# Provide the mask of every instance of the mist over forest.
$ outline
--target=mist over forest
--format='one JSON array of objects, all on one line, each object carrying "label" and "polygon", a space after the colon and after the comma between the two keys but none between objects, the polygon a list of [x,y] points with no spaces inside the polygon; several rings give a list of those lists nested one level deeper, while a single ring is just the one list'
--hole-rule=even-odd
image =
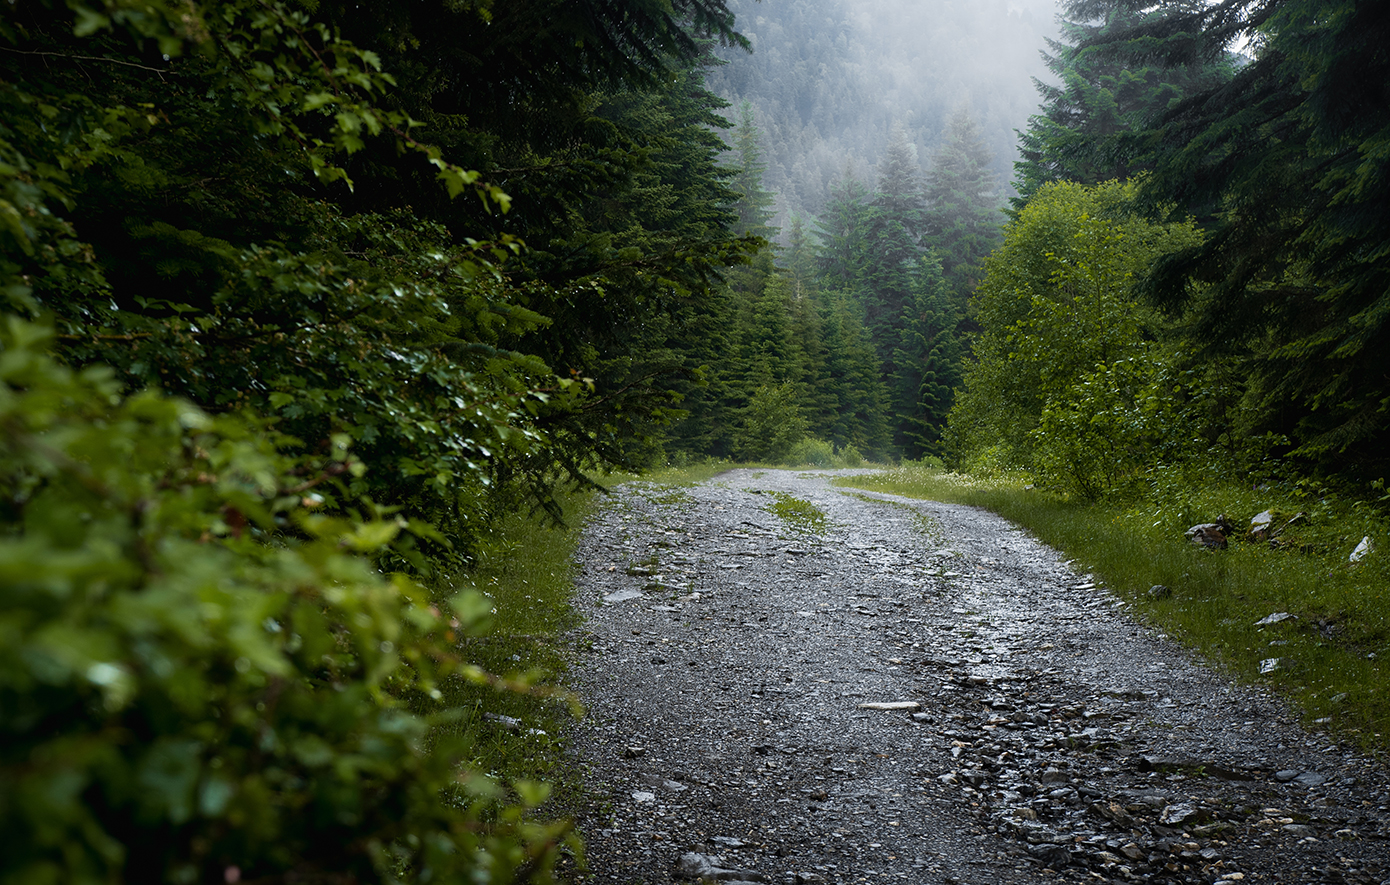
[{"label": "mist over forest", "polygon": [[1019,135],[1040,104],[1033,78],[1054,82],[1039,54],[1058,33],[1056,0],[776,0],[733,0],[729,5],[753,52],[725,46],[718,54],[727,63],[708,72],[706,81],[712,91],[735,105],[749,100],[762,133],[767,165],[763,184],[778,196],[774,226],[785,227],[789,214],[821,215],[830,187],[849,169],[862,182],[873,182],[893,128],[902,126],[923,170],[941,144],[949,116],[964,107],[979,126],[992,158],[990,167],[1002,192],[1008,192]]}]

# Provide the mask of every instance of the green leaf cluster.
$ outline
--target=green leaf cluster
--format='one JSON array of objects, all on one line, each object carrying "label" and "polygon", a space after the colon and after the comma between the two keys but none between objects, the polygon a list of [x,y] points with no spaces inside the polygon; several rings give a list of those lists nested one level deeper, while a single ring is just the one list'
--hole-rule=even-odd
[{"label": "green leaf cluster", "polygon": [[342,436],[317,456],[296,456],[294,443],[252,418],[208,414],[186,401],[148,391],[125,396],[107,368],[65,368],[45,353],[50,331],[10,316],[0,334],[0,706],[0,824],[8,834],[0,872],[3,882],[186,882],[347,877],[357,881],[511,881],[515,873],[549,868],[560,829],[522,822],[522,803],[496,817],[506,786],[468,768],[467,747],[430,734],[450,712],[428,708],[446,679],[488,680],[456,652],[457,635],[485,628],[487,605],[464,593],[441,610],[410,577],[382,574],[373,563],[384,551],[409,558],[414,537],[436,537],[432,529],[387,508],[328,516],[329,501],[362,466]]},{"label": "green leaf cluster", "polygon": [[1134,212],[1135,185],[1112,182],[1093,187],[1063,182],[1044,186],[1006,228],[1004,244],[985,261],[986,276],[976,293],[976,313],[982,330],[974,343],[974,361],[966,369],[963,388],[949,416],[948,442],[957,459],[997,468],[1034,469],[1045,482],[1086,497],[1097,497],[1131,486],[1148,465],[1183,446],[1192,428],[1174,417],[1183,410],[1187,393],[1173,382],[1176,360],[1162,315],[1141,302],[1137,286],[1142,275],[1160,257],[1197,246],[1203,237],[1193,221],[1156,225]]}]

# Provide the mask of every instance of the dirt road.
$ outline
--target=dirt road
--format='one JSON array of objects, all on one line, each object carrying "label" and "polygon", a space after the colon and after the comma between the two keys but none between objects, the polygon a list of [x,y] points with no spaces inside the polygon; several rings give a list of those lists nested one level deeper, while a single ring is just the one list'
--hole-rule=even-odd
[{"label": "dirt road", "polygon": [[590,523],[581,548],[581,603],[587,620],[572,681],[590,711],[575,733],[575,764],[585,766],[589,792],[578,821],[588,846],[588,882],[661,883],[710,877],[725,881],[974,883],[1095,882],[1390,882],[1390,779],[1384,767],[1304,729],[1277,698],[1214,673],[1173,642],[1132,620],[1123,604],[1025,533],[981,510],[832,488],[825,473],[735,471],[687,490],[625,485]]}]

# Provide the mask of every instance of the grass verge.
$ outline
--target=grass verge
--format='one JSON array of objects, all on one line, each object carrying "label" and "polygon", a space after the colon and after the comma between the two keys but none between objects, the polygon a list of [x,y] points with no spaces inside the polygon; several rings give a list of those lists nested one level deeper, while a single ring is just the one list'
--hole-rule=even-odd
[{"label": "grass verge", "polygon": [[554,691],[569,664],[569,635],[580,619],[572,604],[575,582],[573,557],[583,523],[599,495],[589,490],[559,495],[565,523],[557,527],[542,514],[520,510],[502,517],[481,549],[479,561],[471,572],[455,579],[458,584],[469,584],[492,599],[494,613],[490,632],[461,640],[466,659],[492,674],[541,687],[538,693],[502,690],[457,679],[440,686],[443,704],[460,715],[444,727],[467,739],[476,766],[502,784],[525,782],[547,785],[552,802],[537,809],[537,817],[554,819],[563,815],[553,810],[580,786],[568,773],[562,740],[576,709],[568,696]]},{"label": "grass verge", "polygon": [[[1026,487],[1021,476],[983,481],[914,464],[877,473],[836,479],[837,485],[984,507],[1020,525],[1098,576],[1147,620],[1240,678],[1272,685],[1292,698],[1311,720],[1376,751],[1390,750],[1390,577],[1387,523],[1374,509],[1300,487],[1251,489],[1219,481],[1187,485],[1169,477],[1150,498],[1120,504],[1098,504],[1064,500]],[[1187,526],[1213,520],[1225,514],[1236,527],[1226,550],[1203,550],[1184,539]],[[1274,545],[1246,533],[1252,516],[1273,509],[1275,529],[1285,526]],[[1375,549],[1356,563],[1348,557],[1365,537]],[[1294,616],[1263,627],[1256,623],[1277,612]]]}]

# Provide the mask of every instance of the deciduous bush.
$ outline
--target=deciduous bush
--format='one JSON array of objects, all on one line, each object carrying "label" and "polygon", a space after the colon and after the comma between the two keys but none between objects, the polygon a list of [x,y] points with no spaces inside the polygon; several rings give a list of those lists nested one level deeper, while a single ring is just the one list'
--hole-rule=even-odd
[{"label": "deciduous bush", "polygon": [[329,450],[299,455],[295,442],[247,417],[210,416],[188,403],[149,391],[124,396],[107,368],[63,368],[43,352],[47,329],[6,316],[0,347],[0,736],[0,883],[227,882],[502,882],[524,874],[545,878],[560,829],[523,822],[524,807],[544,796],[541,788],[518,784],[509,805],[505,786],[468,767],[466,747],[431,735],[448,710],[426,714],[445,679],[491,679],[457,655],[456,639],[486,626],[487,600],[465,592],[440,611],[412,579],[380,573],[371,560],[385,550],[410,559],[412,539],[433,536],[432,528],[365,502],[342,500],[345,479],[363,471],[340,436]]},{"label": "deciduous bush", "polygon": [[1004,245],[986,261],[987,274],[976,294],[981,333],[975,345],[976,361],[966,372],[964,389],[951,412],[947,437],[955,459],[974,468],[988,466],[991,471],[1032,468],[1044,482],[1086,497],[1102,496],[1133,481],[1136,474],[1162,452],[1181,447],[1190,432],[1181,420],[1186,394],[1174,381],[1173,356],[1162,344],[1164,319],[1138,301],[1134,283],[1159,257],[1198,244],[1201,235],[1192,223],[1156,225],[1132,213],[1133,186],[1113,182],[1093,187],[1069,183],[1044,185],[1007,229]]}]

